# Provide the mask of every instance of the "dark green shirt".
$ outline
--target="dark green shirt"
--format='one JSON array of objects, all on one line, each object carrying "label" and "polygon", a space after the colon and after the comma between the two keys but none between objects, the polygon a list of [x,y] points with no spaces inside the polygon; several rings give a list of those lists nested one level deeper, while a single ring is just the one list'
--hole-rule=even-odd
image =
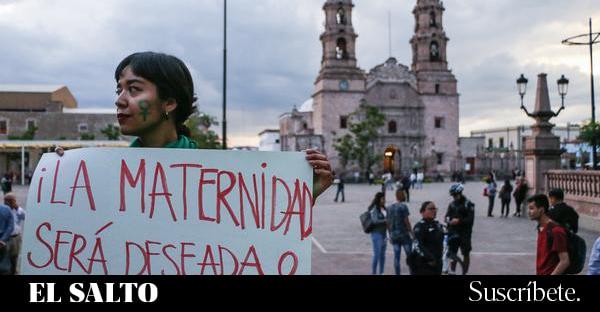
[{"label": "dark green shirt", "polygon": [[[183,135],[178,136],[178,140],[167,144],[163,148],[185,149],[197,149],[198,147],[196,142],[187,137]],[[141,140],[138,138],[131,143],[130,147],[135,148],[141,148]]]}]

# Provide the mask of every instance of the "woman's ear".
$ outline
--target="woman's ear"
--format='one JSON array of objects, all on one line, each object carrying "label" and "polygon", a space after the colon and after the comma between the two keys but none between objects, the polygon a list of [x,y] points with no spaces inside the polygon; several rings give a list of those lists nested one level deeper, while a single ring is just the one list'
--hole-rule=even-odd
[{"label": "woman's ear", "polygon": [[164,111],[169,114],[173,114],[176,109],[178,104],[177,103],[175,99],[169,99],[163,103]]}]

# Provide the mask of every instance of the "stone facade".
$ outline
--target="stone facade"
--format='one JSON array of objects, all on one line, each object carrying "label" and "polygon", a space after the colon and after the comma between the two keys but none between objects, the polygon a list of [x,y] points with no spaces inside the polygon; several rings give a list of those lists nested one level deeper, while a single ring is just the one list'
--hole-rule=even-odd
[{"label": "stone facade", "polygon": [[101,130],[112,124],[118,126],[115,112],[97,113],[74,113],[56,112],[7,112],[2,110],[0,102],[0,120],[6,120],[8,123],[8,130],[6,134],[0,134],[0,140],[6,140],[10,136],[17,135],[21,135],[27,131],[28,121],[33,121],[38,129],[35,134],[35,139],[42,140],[59,140],[63,139],[70,140],[79,140],[83,134],[92,135],[98,139],[107,139]]},{"label": "stone facade", "polygon": [[324,5],[325,17],[325,30],[320,37],[323,47],[323,55],[321,69],[315,83],[315,90],[312,96],[311,106],[303,105],[304,110],[281,115],[280,128],[282,139],[282,151],[298,150],[298,140],[323,141],[322,149],[328,156],[334,168],[340,170],[339,158],[333,146],[336,140],[348,134],[348,118],[363,102],[378,107],[385,116],[386,124],[380,131],[380,138],[373,141],[373,148],[381,154],[388,151],[393,153],[393,170],[379,163],[374,169],[379,172],[390,170],[397,174],[404,174],[415,166],[424,166],[428,174],[439,172],[446,174],[460,169],[459,152],[459,96],[457,92],[457,80],[448,68],[446,49],[448,38],[445,33],[442,22],[444,7],[440,0],[418,0],[413,12],[416,21],[415,34],[410,42],[413,53],[413,63],[411,69],[392,58],[370,70],[368,74],[357,66],[356,43],[358,36],[352,24],[352,11],[354,6],[351,0],[327,0]]},{"label": "stone facade", "polygon": [[[101,131],[111,125],[118,127],[118,122],[116,116],[116,109],[77,109],[77,102],[66,86],[42,86],[26,85],[16,86],[0,85],[0,172],[12,172],[17,175],[34,170],[42,154],[51,151],[55,145],[61,145],[65,148],[87,146],[127,146],[130,138],[122,136],[120,141],[110,141]],[[37,128],[34,135],[33,140],[19,141],[22,137],[32,126]],[[21,168],[21,157],[25,155],[24,168]],[[106,142],[88,142],[91,140],[106,140]]]}]

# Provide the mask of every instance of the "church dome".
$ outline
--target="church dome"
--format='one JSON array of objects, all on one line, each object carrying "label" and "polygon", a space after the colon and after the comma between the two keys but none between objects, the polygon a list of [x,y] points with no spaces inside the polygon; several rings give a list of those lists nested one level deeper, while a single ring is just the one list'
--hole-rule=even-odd
[{"label": "church dome", "polygon": [[305,101],[305,102],[301,104],[300,108],[297,110],[300,112],[313,112],[313,99],[311,98]]},{"label": "church dome", "polygon": [[408,67],[404,65],[399,63],[394,57],[390,57],[386,62],[373,68],[367,76],[367,88],[371,87],[378,82],[391,83],[407,83],[412,87],[416,89],[417,87],[417,80],[415,75],[410,71]]}]

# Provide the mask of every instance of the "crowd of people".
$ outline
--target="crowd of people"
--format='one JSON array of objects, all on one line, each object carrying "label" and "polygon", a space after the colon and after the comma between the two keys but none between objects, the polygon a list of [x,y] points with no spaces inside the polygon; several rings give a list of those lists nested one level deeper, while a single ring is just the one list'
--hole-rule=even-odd
[{"label": "crowd of people", "polygon": [[[410,186],[408,190],[401,179],[395,189],[396,202],[386,207],[385,192],[378,192],[368,208],[373,225],[370,234],[373,247],[372,274],[384,274],[385,254],[388,239],[394,249],[394,270],[397,275],[401,274],[401,254],[404,249],[410,275],[426,275],[457,274],[457,261],[461,261],[462,274],[467,274],[471,265],[472,236],[475,218],[475,204],[464,195],[464,185],[460,183],[452,185],[449,191],[451,198],[442,223],[437,220],[439,209],[433,201],[426,201],[420,207],[421,220],[412,227],[409,219],[410,211],[408,207]],[[513,216],[520,217],[522,213],[522,205],[526,204],[529,218],[537,223],[538,234],[537,241],[536,271],[537,275],[551,275],[576,274],[581,272],[572,272],[574,261],[568,244],[573,244],[572,236],[577,234],[579,229],[579,217],[575,209],[564,202],[564,191],[560,189],[553,189],[546,195],[541,193],[527,198],[530,189],[525,178],[518,177],[514,187],[508,178],[498,190],[494,175],[490,174],[485,180],[484,196],[489,197],[488,217],[493,217],[495,198],[499,196],[501,203],[501,217],[508,218],[510,214],[510,207],[513,197],[516,204],[516,210]],[[590,275],[600,275],[600,237],[593,247],[588,266]],[[390,190],[384,183],[384,191]],[[458,256],[459,250],[462,257],[462,262]]]}]

